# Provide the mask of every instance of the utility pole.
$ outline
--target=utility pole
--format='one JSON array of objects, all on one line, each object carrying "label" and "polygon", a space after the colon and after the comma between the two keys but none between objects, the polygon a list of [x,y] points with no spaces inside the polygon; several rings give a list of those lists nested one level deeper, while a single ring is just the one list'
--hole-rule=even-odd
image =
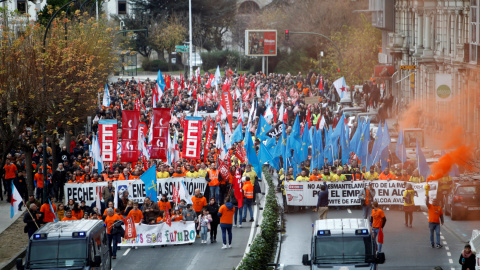
[{"label": "utility pole", "polygon": [[193,75],[192,56],[193,45],[192,40],[192,7],[191,0],[189,0],[189,78],[191,79]]}]

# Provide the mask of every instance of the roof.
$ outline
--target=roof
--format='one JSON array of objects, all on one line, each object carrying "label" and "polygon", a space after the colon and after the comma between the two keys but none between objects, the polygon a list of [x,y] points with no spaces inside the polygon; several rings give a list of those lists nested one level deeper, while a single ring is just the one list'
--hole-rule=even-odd
[{"label": "roof", "polygon": [[52,222],[48,223],[35,232],[37,234],[44,233],[48,234],[48,238],[55,237],[72,237],[72,232],[87,232],[88,236],[88,232],[92,231],[98,227],[104,227],[104,222],[100,220],[77,220],[75,221],[68,221]]},{"label": "roof", "polygon": [[317,220],[315,223],[314,230],[313,234],[316,235],[318,230],[330,230],[331,235],[355,235],[355,230],[360,229],[367,229],[370,234],[370,229],[368,220],[364,219],[325,219],[323,220]]}]

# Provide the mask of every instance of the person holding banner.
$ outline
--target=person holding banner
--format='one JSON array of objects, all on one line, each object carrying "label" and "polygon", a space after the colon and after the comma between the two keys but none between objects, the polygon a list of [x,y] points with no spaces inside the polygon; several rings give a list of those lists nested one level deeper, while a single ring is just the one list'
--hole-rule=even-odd
[{"label": "person holding banner", "polygon": [[367,182],[367,183],[366,187],[362,190],[358,196],[360,200],[362,206],[363,216],[364,219],[368,219],[371,216],[372,204],[374,202],[375,192],[371,183],[372,182]]},{"label": "person holding banner", "polygon": [[320,187],[321,191],[319,192],[318,197],[317,205],[315,209],[312,210],[315,212],[319,211],[319,219],[327,219],[328,209],[328,196],[329,192],[328,191],[328,187],[325,181],[324,181],[323,185]]},{"label": "person holding banner", "polygon": [[155,224],[157,219],[160,214],[160,210],[157,204],[151,201],[150,197],[145,197],[144,201],[143,210],[144,222],[148,224]]},{"label": "person holding banner", "polygon": [[403,207],[405,214],[405,226],[411,228],[412,228],[413,216],[413,211],[415,211],[415,205],[414,200],[415,192],[412,186],[412,184],[408,183],[406,187],[406,189],[403,193],[404,207]]},{"label": "person holding banner", "polygon": [[[107,211],[107,216],[105,219],[105,224],[107,231],[107,235],[109,250],[112,257],[112,259],[116,259],[117,246],[119,238],[116,234],[112,234],[112,229],[116,220],[122,220],[121,216],[117,215],[114,214],[114,210],[112,208],[108,208]],[[112,242],[113,244],[113,250],[112,247]]]},{"label": "person holding banner", "polygon": [[214,197],[216,201],[219,201],[220,197],[220,180],[222,176],[221,175],[216,167],[216,164],[212,163],[209,170],[208,170],[206,175],[205,178],[208,183],[210,191],[210,198]]},{"label": "person holding banner", "polygon": [[143,214],[141,210],[139,208],[139,203],[137,202],[133,202],[133,209],[128,213],[127,218],[132,217],[135,223],[137,223],[140,225],[143,221]]}]

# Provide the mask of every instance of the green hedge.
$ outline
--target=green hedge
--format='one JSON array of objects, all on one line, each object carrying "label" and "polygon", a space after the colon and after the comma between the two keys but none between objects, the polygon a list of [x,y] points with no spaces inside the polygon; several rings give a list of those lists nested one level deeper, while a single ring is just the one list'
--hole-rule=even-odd
[{"label": "green hedge", "polygon": [[146,60],[142,62],[142,67],[144,71],[150,71],[157,72],[158,70],[165,71],[176,71],[181,70],[183,69],[183,65],[179,64],[171,64],[172,70],[169,70],[168,64],[166,61],[160,60]]},{"label": "green hedge", "polygon": [[277,232],[279,215],[279,208],[275,193],[275,187],[273,183],[272,178],[268,171],[267,166],[263,166],[263,172],[269,188],[263,213],[263,220],[260,226],[261,232],[254,240],[247,255],[246,255],[237,269],[243,270],[258,269],[268,269],[267,264],[271,261],[274,256],[277,243],[278,236]]}]

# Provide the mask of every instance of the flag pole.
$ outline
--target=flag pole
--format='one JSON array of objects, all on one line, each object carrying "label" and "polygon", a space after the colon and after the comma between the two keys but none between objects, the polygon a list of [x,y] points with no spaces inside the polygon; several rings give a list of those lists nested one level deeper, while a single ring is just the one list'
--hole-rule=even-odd
[{"label": "flag pole", "polygon": [[25,201],[22,199],[22,201],[27,210],[35,224],[37,228],[38,230],[39,228],[39,226],[36,221],[29,209],[26,205]]}]

